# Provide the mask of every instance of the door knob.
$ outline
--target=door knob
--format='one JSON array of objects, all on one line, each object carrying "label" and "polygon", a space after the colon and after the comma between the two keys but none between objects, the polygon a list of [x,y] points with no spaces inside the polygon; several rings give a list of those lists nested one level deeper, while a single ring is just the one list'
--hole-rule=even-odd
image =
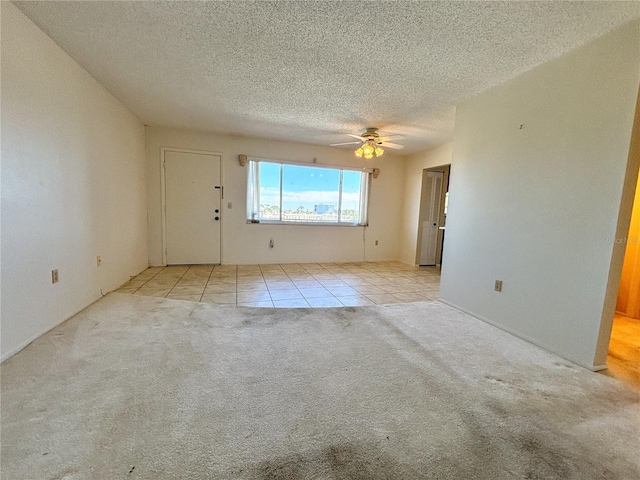
[{"label": "door knob", "polygon": [[219,209],[215,209],[215,213],[219,213]]},{"label": "door knob", "polygon": [[217,217],[216,215],[215,220],[218,221],[219,219],[218,215]]}]

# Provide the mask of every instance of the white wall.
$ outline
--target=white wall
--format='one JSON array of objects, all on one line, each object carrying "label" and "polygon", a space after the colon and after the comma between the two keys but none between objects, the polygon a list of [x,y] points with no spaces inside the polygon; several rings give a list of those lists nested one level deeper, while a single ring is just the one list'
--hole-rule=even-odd
[{"label": "white wall", "polygon": [[451,164],[453,147],[453,143],[448,143],[429,150],[406,156],[405,163],[404,189],[403,196],[403,213],[400,228],[398,257],[401,262],[414,265],[416,261],[417,244],[419,233],[418,225],[419,221],[422,181],[423,170],[434,167]]},{"label": "white wall", "polygon": [[[624,182],[640,73],[640,24],[636,22],[458,105],[441,289],[441,299],[591,369],[603,367],[607,349],[596,349],[607,329],[600,329],[602,318],[612,318],[617,283],[608,282]],[[503,293],[493,292],[494,279],[503,279]]]},{"label": "white wall", "polygon": [[[146,184],[144,162],[144,127],[135,117],[14,6],[7,2],[1,2],[1,63],[2,253],[1,355],[3,359],[18,351],[32,340],[82,309],[106,293],[124,283],[147,266]],[[59,270],[59,284],[51,284],[51,271],[54,267]],[[102,267],[96,267],[96,255],[102,256]]]},{"label": "white wall", "polygon": [[[355,158],[353,150],[254,138],[152,127],[147,127],[147,163],[149,222],[149,258],[152,265],[162,265],[161,192],[160,148],[167,147],[215,152],[222,154],[224,193],[222,224],[222,264],[237,264],[306,262],[384,261],[397,259],[398,234],[402,204],[401,192],[403,183],[404,165],[402,157],[386,153],[380,159],[366,160]],[[377,179],[372,179],[368,227],[309,226],[246,224],[246,207],[247,169],[239,165],[238,154],[278,160],[309,162],[316,156],[318,164],[377,167],[382,171]],[[269,238],[274,238],[275,248],[269,249]],[[226,209],[227,202],[232,202],[234,208]]]}]

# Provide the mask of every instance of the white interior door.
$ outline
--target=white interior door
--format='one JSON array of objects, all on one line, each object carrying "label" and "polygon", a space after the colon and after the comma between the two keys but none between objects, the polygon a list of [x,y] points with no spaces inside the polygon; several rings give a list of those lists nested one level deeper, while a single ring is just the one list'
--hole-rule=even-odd
[{"label": "white interior door", "polygon": [[165,179],[165,226],[166,238],[165,247],[167,265],[186,264],[220,264],[221,212],[221,157],[217,155],[169,151],[165,151],[164,159]]},{"label": "white interior door", "polygon": [[443,172],[432,172],[428,171],[425,178],[422,195],[424,200],[423,204],[424,206],[421,217],[421,241],[419,261],[420,265],[436,265],[437,242],[439,225],[439,219],[443,179]]}]

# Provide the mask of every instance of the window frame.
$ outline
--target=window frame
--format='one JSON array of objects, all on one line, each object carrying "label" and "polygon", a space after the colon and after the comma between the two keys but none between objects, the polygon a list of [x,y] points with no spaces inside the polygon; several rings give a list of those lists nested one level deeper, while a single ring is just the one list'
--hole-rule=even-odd
[{"label": "window frame", "polygon": [[[319,226],[330,227],[368,227],[368,220],[372,173],[374,169],[370,167],[355,167],[292,161],[270,159],[255,157],[247,157],[247,167],[248,171],[247,180],[246,213],[246,223],[250,224],[277,225]],[[339,171],[339,188],[338,195],[337,222],[310,222],[282,220],[283,208],[283,179],[284,165],[289,165],[312,168],[321,168]],[[280,220],[262,220],[258,219],[260,203],[259,163],[267,163],[279,165],[280,180],[279,204]],[[340,221],[342,210],[343,182],[343,171],[354,171],[365,175],[361,179],[360,212],[361,221],[357,223]]]}]

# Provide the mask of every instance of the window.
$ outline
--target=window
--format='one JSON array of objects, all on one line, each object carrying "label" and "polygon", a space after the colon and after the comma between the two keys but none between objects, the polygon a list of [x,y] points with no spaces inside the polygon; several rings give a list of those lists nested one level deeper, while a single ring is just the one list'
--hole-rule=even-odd
[{"label": "window", "polygon": [[368,171],[314,165],[312,166],[262,161],[249,161],[247,212],[248,223],[285,223],[367,225],[367,207],[369,175]]}]

